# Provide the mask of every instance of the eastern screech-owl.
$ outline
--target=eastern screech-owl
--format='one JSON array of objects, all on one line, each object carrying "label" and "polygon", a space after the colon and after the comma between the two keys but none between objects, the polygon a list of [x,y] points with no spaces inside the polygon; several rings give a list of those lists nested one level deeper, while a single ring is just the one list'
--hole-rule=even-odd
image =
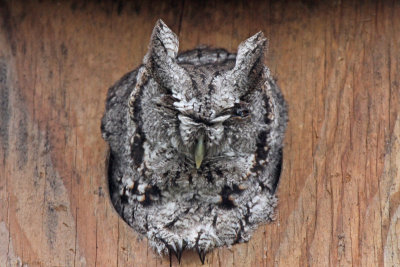
[{"label": "eastern screech-owl", "polygon": [[110,145],[109,172],[109,187],[113,205],[124,220],[140,234],[147,237],[150,245],[160,254],[173,252],[179,260],[184,249],[197,250],[203,263],[206,253],[216,247],[248,241],[258,224],[272,220],[277,201],[275,193],[281,171],[282,145],[287,118],[286,106],[280,91],[269,70],[263,63],[263,55],[267,42],[261,31],[239,45],[237,54],[232,54],[222,49],[201,48],[178,54],[178,37],[159,19],[153,31],[148,51],[141,66],[126,75],[109,90],[106,105],[106,111],[102,121],[102,135]]}]

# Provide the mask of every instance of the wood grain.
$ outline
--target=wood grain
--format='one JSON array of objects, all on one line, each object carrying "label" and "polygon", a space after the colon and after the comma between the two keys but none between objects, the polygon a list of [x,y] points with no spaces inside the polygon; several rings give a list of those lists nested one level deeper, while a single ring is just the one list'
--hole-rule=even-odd
[{"label": "wood grain", "polygon": [[[161,17],[180,37],[181,51],[203,44],[235,50],[241,41],[260,30],[269,38],[269,51],[266,61],[277,78],[289,106],[289,123],[285,141],[283,171],[278,192],[280,200],[276,222],[260,227],[249,243],[218,249],[207,255],[205,266],[400,266],[400,3],[396,1],[328,1],[278,2],[250,1],[183,1],[134,1],[0,1],[0,266],[165,266],[169,266],[169,259],[157,257],[116,214],[109,200],[105,175],[107,147],[100,134],[100,119],[103,113],[107,89],[124,74],[139,65],[145,53],[150,34],[156,20]],[[194,252],[184,252],[181,266],[200,266],[200,261]],[[172,266],[179,266],[174,258]]]}]

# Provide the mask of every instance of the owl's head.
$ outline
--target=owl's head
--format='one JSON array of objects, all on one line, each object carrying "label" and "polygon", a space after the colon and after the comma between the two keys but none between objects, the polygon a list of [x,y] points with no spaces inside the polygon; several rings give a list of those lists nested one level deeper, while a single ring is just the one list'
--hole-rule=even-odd
[{"label": "owl's head", "polygon": [[[263,86],[268,83],[269,71],[263,64],[263,55],[267,42],[262,32],[258,33],[241,43],[238,48],[237,55],[228,53],[224,50],[201,49],[178,55],[179,42],[177,37],[160,19],[153,30],[148,52],[143,61],[143,67],[139,72],[137,84],[130,98],[135,100],[139,91],[141,95],[141,112],[139,125],[144,133],[149,144],[149,150],[161,151],[167,159],[171,153],[177,153],[184,159],[192,163],[192,167],[200,168],[206,164],[212,164],[221,160],[227,161],[248,155],[252,156],[257,153],[257,143],[262,132],[265,134],[269,121],[268,101]],[[132,105],[131,114],[137,113]],[[155,151],[153,157],[158,155]]]}]

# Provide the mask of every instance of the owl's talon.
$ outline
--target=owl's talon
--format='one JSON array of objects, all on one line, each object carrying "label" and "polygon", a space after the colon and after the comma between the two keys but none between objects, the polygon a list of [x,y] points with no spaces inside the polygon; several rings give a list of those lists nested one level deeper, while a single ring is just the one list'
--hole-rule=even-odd
[{"label": "owl's talon", "polygon": [[179,264],[181,263],[182,251],[183,250],[180,250],[178,251],[176,256]]},{"label": "owl's talon", "polygon": [[198,248],[197,251],[198,254],[201,262],[202,262],[202,265],[204,265],[206,252],[203,250]]}]

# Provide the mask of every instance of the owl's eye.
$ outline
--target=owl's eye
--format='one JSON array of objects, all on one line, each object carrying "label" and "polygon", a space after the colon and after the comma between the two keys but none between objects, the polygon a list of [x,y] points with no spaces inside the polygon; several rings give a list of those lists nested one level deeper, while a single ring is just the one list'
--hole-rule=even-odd
[{"label": "owl's eye", "polygon": [[235,105],[232,111],[233,111],[233,116],[238,117],[247,117],[249,115],[249,111],[245,106],[241,105]]},{"label": "owl's eye", "polygon": [[154,99],[153,98],[153,103],[158,107],[162,107],[173,112],[177,112],[177,111],[173,105],[174,103],[175,102],[179,100],[170,95],[164,95],[164,96]]},{"label": "owl's eye", "polygon": [[235,115],[238,116],[243,117],[247,116],[249,112],[247,111],[249,110],[245,109],[240,108],[235,110]]}]

